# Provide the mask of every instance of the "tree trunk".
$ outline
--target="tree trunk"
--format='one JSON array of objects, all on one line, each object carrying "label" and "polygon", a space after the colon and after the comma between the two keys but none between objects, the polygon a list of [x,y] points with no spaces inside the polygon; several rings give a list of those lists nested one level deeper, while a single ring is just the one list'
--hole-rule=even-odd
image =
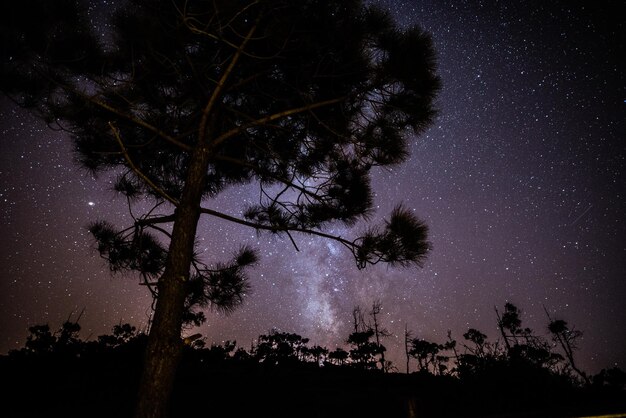
[{"label": "tree trunk", "polygon": [[197,226],[200,214],[200,204],[206,176],[209,154],[205,146],[199,145],[193,151],[180,202],[175,211],[175,219],[165,268],[158,284],[158,296],[144,359],[144,367],[139,389],[138,398],[135,414],[135,418],[163,418],[168,416],[168,405],[183,347],[181,336],[182,319],[186,294],[186,284],[189,277]]},{"label": "tree trunk", "polygon": [[410,370],[409,366],[410,354],[409,346],[410,338],[410,333],[409,333],[407,324],[405,324],[405,345],[406,365],[406,373],[408,376]]},{"label": "tree trunk", "polygon": [[508,339],[504,329],[503,323],[497,307],[493,306],[497,316],[497,324],[503,338],[503,340],[506,346],[507,352],[507,356],[511,356],[511,346]]}]

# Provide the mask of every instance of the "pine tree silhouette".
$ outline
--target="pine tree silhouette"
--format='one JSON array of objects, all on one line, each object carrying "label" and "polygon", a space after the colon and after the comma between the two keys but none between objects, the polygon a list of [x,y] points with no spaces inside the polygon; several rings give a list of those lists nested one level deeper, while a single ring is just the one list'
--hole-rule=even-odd
[{"label": "pine tree silhouette", "polygon": [[[99,251],[114,272],[136,271],[156,299],[136,417],[161,417],[167,415],[167,403],[183,346],[180,335],[183,322],[200,324],[205,318],[202,308],[209,306],[228,311],[238,307],[249,288],[245,270],[258,262],[256,251],[244,245],[229,261],[204,261],[195,249],[197,226],[201,216],[220,218],[253,229],[286,236],[297,248],[293,233],[318,236],[339,242],[351,252],[360,268],[383,261],[398,266],[422,265],[429,248],[426,225],[405,208],[397,205],[384,225],[371,227],[360,237],[350,239],[323,232],[332,223],[351,225],[370,216],[373,206],[369,174],[372,167],[400,164],[408,155],[407,134],[422,132],[433,120],[433,100],[439,86],[430,38],[417,27],[400,29],[385,12],[356,0],[244,0],[131,0],[120,5],[111,16],[109,33],[102,39],[91,26],[86,10],[76,1],[28,0],[2,3],[4,62],[0,85],[4,93],[72,137],[80,164],[93,172],[111,171],[119,175],[114,188],[131,203],[152,201],[155,207],[139,215],[133,211],[134,223],[124,230],[107,221],[95,221],[90,227]],[[211,208],[209,200],[230,187],[250,183],[258,185],[260,200],[247,208],[243,201],[244,218]]]}]

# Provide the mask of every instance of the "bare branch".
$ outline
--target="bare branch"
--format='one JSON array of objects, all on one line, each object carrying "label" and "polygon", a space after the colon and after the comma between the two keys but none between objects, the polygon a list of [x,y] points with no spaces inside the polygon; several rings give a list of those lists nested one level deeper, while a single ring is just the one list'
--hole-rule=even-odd
[{"label": "bare branch", "polygon": [[298,253],[300,251],[292,236],[289,231],[286,231],[286,233],[295,249]]}]

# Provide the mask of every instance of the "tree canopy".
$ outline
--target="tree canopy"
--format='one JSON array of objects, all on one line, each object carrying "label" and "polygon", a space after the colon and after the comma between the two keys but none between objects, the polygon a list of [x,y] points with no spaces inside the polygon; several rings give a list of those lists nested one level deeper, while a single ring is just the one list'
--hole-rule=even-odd
[{"label": "tree canopy", "polygon": [[[401,31],[381,9],[363,7],[360,2],[303,1],[297,5],[282,1],[162,2],[131,0],[112,15],[110,35],[101,40],[76,2],[68,0],[35,6],[33,0],[9,6],[5,32],[18,31],[17,42],[4,42],[6,58],[1,88],[23,106],[32,108],[53,126],[67,131],[72,136],[80,163],[94,172],[113,170],[119,175],[114,189],[133,201],[147,196],[175,207],[180,205],[194,151],[203,148],[209,156],[202,169],[201,198],[212,198],[231,185],[256,182],[262,191],[259,203],[245,207],[243,219],[205,207],[200,212],[275,233],[306,232],[329,237],[319,230],[335,221],[350,225],[371,215],[373,204],[369,175],[371,167],[398,164],[408,156],[406,134],[422,132],[434,115],[432,101],[440,83],[434,72],[434,54],[429,37],[417,27]],[[100,253],[110,261],[112,270],[138,270],[149,283],[154,283],[163,271],[167,250],[153,234],[156,224],[175,221],[173,216],[158,216],[150,212],[138,216],[131,232],[120,231],[108,222],[95,222],[90,229],[98,241]],[[352,251],[360,268],[381,261],[403,265],[423,263],[428,247],[425,226],[399,205],[383,227],[373,227],[355,241],[333,236]],[[248,247],[235,257],[234,264],[257,261]],[[198,277],[206,284],[228,280],[196,269]],[[219,293],[205,298],[221,307],[234,299]],[[240,288],[228,290],[240,295]]]}]

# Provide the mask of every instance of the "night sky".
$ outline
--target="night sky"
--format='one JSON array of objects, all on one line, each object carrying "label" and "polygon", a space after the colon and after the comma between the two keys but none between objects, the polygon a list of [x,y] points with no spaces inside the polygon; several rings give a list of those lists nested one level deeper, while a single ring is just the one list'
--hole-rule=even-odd
[{"label": "night sky", "polygon": [[[212,313],[200,331],[208,343],[234,339],[246,349],[255,337],[272,329],[297,333],[331,349],[343,345],[352,328],[352,308],[358,304],[366,311],[377,298],[383,303],[383,324],[393,335],[382,342],[401,371],[405,323],[416,337],[443,343],[449,329],[458,341],[469,327],[478,328],[493,340],[497,337],[494,307],[510,301],[523,310],[523,324],[547,337],[547,320],[544,309],[585,333],[577,355],[580,366],[591,374],[611,366],[626,367],[626,79],[622,59],[626,51],[626,29],[619,2],[589,2],[501,1],[386,1],[374,2],[390,9],[403,25],[417,23],[433,35],[443,87],[437,102],[440,115],[426,133],[411,140],[411,158],[398,168],[374,172],[376,213],[371,222],[379,223],[400,201],[428,223],[433,249],[423,269],[396,269],[378,265],[359,272],[350,253],[338,244],[320,239],[294,235],[300,253],[287,241],[209,217],[200,221],[199,244],[210,261],[226,260],[243,242],[259,248],[262,262],[250,274],[253,290],[242,307],[229,316]],[[145,328],[150,314],[151,297],[135,276],[111,276],[86,230],[87,223],[98,218],[128,225],[132,222],[124,199],[113,194],[109,176],[93,177],[74,163],[70,140],[2,98],[0,114],[0,353],[23,346],[30,325],[49,323],[53,329],[85,308],[80,322],[84,339],[107,333],[121,321]],[[206,205],[235,216],[257,199],[258,189],[252,185],[228,190]],[[114,2],[92,2],[93,22],[103,34],[102,12]],[[366,227],[359,223],[352,232],[339,226],[329,232],[354,237]]]}]

